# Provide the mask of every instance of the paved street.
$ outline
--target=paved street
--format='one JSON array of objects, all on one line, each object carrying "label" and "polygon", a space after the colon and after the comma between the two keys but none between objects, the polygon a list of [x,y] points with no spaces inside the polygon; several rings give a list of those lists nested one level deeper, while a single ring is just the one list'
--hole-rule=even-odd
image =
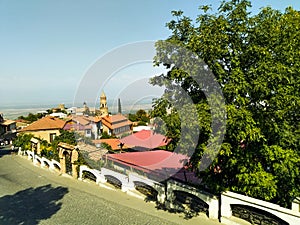
[{"label": "paved street", "polygon": [[56,173],[43,168],[36,167],[28,160],[19,156],[6,154],[4,150],[0,150],[0,224],[22,224],[27,225],[42,224],[47,225],[68,224],[72,225],[79,224],[103,224],[107,225],[122,224],[151,224],[155,225],[162,224],[185,224],[220,225],[219,221],[210,221],[204,214],[188,220],[184,219],[184,215],[180,214],[172,214],[155,208],[155,205],[124,193],[119,190],[110,190],[100,187],[93,183],[82,182],[65,176],[60,176]]}]

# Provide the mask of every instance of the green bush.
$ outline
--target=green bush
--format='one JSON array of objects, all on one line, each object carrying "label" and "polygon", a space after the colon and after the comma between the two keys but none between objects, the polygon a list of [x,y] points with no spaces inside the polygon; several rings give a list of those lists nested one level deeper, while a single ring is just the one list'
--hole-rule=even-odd
[{"label": "green bush", "polygon": [[33,136],[32,134],[19,134],[16,139],[13,140],[13,145],[16,147],[21,147],[22,150],[31,150],[31,143],[30,141]]}]

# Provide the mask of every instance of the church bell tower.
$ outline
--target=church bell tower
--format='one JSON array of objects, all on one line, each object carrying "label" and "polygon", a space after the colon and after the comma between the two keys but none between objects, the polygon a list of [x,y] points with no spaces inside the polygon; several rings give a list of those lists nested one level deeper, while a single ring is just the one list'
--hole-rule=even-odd
[{"label": "church bell tower", "polygon": [[108,111],[107,102],[106,95],[104,93],[103,91],[100,97],[100,116],[106,116],[108,115]]}]

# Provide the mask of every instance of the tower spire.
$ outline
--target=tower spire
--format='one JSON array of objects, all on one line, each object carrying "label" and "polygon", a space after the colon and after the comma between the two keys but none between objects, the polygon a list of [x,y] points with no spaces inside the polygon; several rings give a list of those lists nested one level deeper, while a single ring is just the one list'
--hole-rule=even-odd
[{"label": "tower spire", "polygon": [[122,114],[122,111],[120,98],[118,98],[118,113],[121,114]]}]

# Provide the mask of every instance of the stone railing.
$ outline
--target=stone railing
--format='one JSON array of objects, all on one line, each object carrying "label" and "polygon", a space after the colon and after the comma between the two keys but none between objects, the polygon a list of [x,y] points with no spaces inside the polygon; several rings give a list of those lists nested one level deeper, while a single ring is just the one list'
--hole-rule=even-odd
[{"label": "stone railing", "polygon": [[27,156],[29,160],[32,160],[35,165],[39,165],[43,167],[47,167],[52,170],[60,171],[61,170],[61,166],[60,163],[55,160],[54,159],[50,160],[44,157],[41,157],[37,155],[32,151],[28,150],[24,151],[19,151],[18,155],[27,155]]},{"label": "stone railing", "polygon": [[281,206],[268,202],[254,198],[239,194],[231,192],[225,192],[221,194],[221,222],[225,224],[233,224],[230,220],[231,216],[241,217],[251,223],[260,224],[283,224],[296,225],[300,224],[300,213],[294,210],[281,207]]},{"label": "stone railing", "polygon": [[[137,183],[152,187],[153,189],[157,191],[157,202],[164,205],[169,204],[168,208],[176,207],[176,193],[180,192],[187,193],[201,200],[204,204],[208,206],[207,212],[208,218],[217,219],[224,224],[238,224],[232,221],[232,217],[240,217],[251,223],[266,224],[283,224],[296,225],[300,224],[300,200],[295,200],[292,206],[293,210],[281,207],[279,205],[231,192],[223,192],[220,199],[216,196],[185,184],[172,180],[168,180],[165,184],[152,180],[147,177],[128,170],[126,173],[119,171],[109,169],[104,167],[99,170],[89,168],[88,166],[83,165],[79,167],[79,179],[83,181],[85,173],[90,173],[95,179],[96,184],[106,183],[111,176],[121,184],[121,190],[124,192],[129,192],[137,188],[136,187]],[[19,151],[19,154],[23,155],[27,155],[28,159],[33,161],[34,164],[54,170],[60,170],[61,166],[59,162],[35,155],[33,151],[26,150],[28,151]]]}]

